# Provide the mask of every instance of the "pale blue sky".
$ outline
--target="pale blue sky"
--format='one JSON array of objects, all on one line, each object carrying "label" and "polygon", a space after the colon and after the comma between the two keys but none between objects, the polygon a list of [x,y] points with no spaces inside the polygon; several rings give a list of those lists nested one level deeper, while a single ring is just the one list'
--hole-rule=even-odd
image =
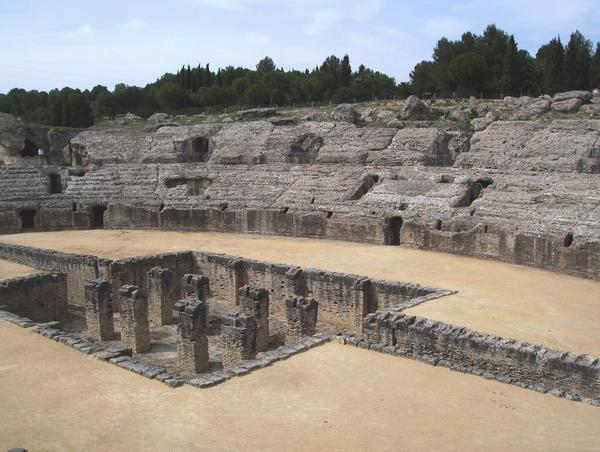
[{"label": "pale blue sky", "polygon": [[99,83],[112,87],[118,82],[144,86],[166,71],[173,71],[185,64],[211,63],[211,68],[228,65],[253,67],[262,56],[270,55],[280,67],[302,69],[320,64],[327,55],[349,53],[354,69],[361,63],[396,77],[397,82],[406,80],[414,64],[431,56],[432,49],[439,37],[459,38],[464,30],[480,33],[491,22],[513,34],[520,46],[534,53],[539,46],[558,34],[566,41],[571,31],[578,29],[595,42],[600,40],[600,0],[497,0],[475,1],[426,0],[410,1],[376,0],[177,0],[166,1],[110,0],[1,0],[0,93],[15,87],[46,90],[65,86],[89,88]]}]

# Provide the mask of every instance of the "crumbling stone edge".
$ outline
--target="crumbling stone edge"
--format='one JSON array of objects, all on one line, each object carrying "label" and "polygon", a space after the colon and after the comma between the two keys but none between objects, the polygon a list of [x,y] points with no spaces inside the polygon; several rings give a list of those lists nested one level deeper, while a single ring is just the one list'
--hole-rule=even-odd
[{"label": "crumbling stone edge", "polygon": [[20,316],[4,310],[0,307],[0,320],[4,320],[24,328],[30,328],[36,333],[58,342],[69,346],[81,352],[135,373],[150,379],[154,379],[174,388],[187,384],[200,388],[206,388],[214,386],[236,376],[241,376],[270,365],[278,361],[284,360],[296,354],[330,341],[334,336],[328,333],[318,333],[310,337],[304,337],[296,343],[282,346],[274,350],[258,353],[255,359],[244,361],[228,371],[215,371],[190,378],[186,378],[176,373],[154,365],[142,362],[132,357],[132,350],[124,347],[108,346],[88,339],[84,339],[75,334],[65,332],[60,326],[60,322],[37,323],[28,318]]},{"label": "crumbling stone edge", "polygon": [[600,407],[600,358],[582,354],[553,349],[544,346],[482,333],[467,328],[425,318],[396,312],[383,311],[367,315],[364,321],[364,334],[344,333],[337,336],[336,340],[341,343],[392,355],[407,357],[465,373],[469,373],[493,380],[576,401],[582,401]]}]

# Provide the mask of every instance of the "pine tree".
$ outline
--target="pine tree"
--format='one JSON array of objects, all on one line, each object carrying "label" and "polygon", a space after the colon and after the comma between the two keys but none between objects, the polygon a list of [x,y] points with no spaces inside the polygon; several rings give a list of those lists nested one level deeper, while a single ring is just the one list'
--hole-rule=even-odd
[{"label": "pine tree", "polygon": [[579,31],[575,31],[571,36],[565,52],[565,83],[567,89],[588,89],[590,82],[589,78],[590,70],[592,45],[591,41],[587,40]]},{"label": "pine tree", "polygon": [[352,71],[350,63],[349,56],[346,54],[343,58],[341,63],[340,72],[340,84],[342,87],[346,87],[350,86],[350,84],[352,77]]},{"label": "pine tree", "polygon": [[520,75],[521,70],[520,65],[519,51],[513,35],[510,35],[506,48],[503,64],[503,71],[501,81],[501,89],[506,93],[515,93],[521,89],[520,85],[522,81]]},{"label": "pine tree", "polygon": [[564,73],[564,48],[559,37],[552,39],[549,43],[541,47],[536,54],[536,61],[538,69],[540,81],[540,90],[545,94],[554,94],[563,90],[565,86]]},{"label": "pine tree", "polygon": [[600,88],[600,41],[597,44],[595,53],[591,61],[590,68],[590,89]]}]

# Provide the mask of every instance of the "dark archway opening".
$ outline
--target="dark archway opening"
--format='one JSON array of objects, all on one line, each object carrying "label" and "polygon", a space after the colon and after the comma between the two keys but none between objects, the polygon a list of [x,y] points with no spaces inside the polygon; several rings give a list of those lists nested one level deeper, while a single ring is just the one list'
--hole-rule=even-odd
[{"label": "dark archway opening", "polygon": [[391,217],[389,224],[389,231],[388,244],[391,245],[396,246],[400,245],[400,233],[403,223],[402,217]]},{"label": "dark archway opening", "polygon": [[77,208],[77,204],[78,203],[74,202],[72,204],[72,212],[75,213],[77,212],[78,206]]},{"label": "dark archway opening", "polygon": [[38,146],[30,140],[27,137],[24,142],[24,148],[20,152],[21,157],[36,157],[38,154]]},{"label": "dark archway opening", "polygon": [[210,157],[210,144],[208,139],[204,137],[197,137],[192,140],[191,145],[191,161],[196,162],[207,162]]},{"label": "dark archway opening", "polygon": [[19,212],[19,214],[21,218],[21,223],[22,229],[34,229],[35,227],[35,220],[36,210],[32,209],[25,209]]},{"label": "dark archway opening", "polygon": [[91,227],[94,229],[104,229],[104,214],[107,208],[106,206],[98,205],[92,207],[91,212]]},{"label": "dark archway opening", "polygon": [[52,194],[57,194],[62,193],[63,189],[61,176],[58,174],[53,174],[55,173],[48,175],[49,179],[49,193]]},{"label": "dark archway opening", "polygon": [[565,237],[563,243],[564,247],[569,247],[572,245],[573,241],[573,233],[569,232]]}]

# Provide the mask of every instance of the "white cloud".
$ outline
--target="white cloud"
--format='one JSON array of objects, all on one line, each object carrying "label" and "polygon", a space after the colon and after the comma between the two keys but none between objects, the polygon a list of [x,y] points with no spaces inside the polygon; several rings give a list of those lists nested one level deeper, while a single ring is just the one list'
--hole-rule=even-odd
[{"label": "white cloud", "polygon": [[126,31],[139,31],[143,29],[146,25],[146,22],[138,18],[133,18],[125,22],[118,24],[117,27],[119,30]]},{"label": "white cloud", "polygon": [[243,36],[245,41],[256,45],[262,45],[267,44],[271,40],[269,36],[256,33],[252,32],[248,32],[250,33],[247,33]]},{"label": "white cloud", "polygon": [[462,20],[451,18],[430,18],[426,20],[422,30],[426,34],[436,38],[440,38],[443,36],[451,39],[460,37],[468,28],[468,24]]},{"label": "white cloud", "polygon": [[69,38],[79,38],[92,34],[93,32],[91,25],[87,24],[81,24],[76,30],[66,33],[65,36]]}]

